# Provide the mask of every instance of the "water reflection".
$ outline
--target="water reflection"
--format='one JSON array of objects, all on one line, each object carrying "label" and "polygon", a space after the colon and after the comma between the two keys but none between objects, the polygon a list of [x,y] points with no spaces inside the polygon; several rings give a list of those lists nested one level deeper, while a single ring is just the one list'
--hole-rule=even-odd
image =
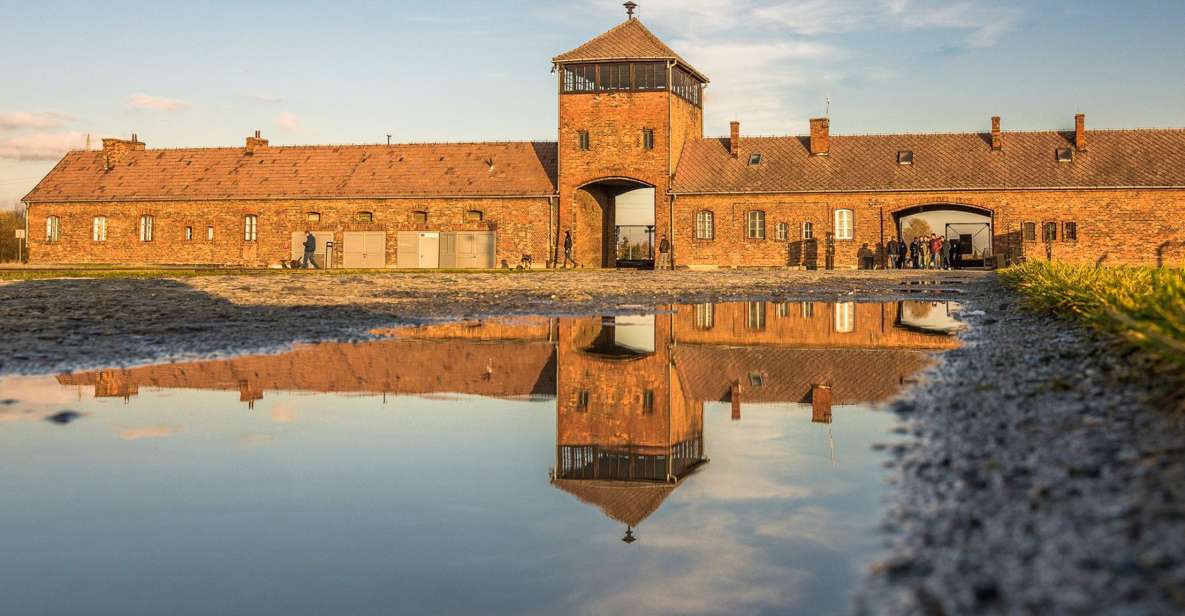
[{"label": "water reflection", "polygon": [[[748,303],[665,307],[646,316],[498,320],[390,330],[381,342],[305,346],[286,354],[80,373],[39,380],[0,380],[0,397],[21,401],[0,409],[0,419],[44,418],[71,408],[79,415],[68,427],[28,421],[0,427],[0,489],[31,499],[0,514],[0,545],[19,562],[42,562],[42,569],[0,565],[0,574],[32,590],[66,552],[80,564],[132,559],[141,577],[104,579],[131,598],[133,588],[169,580],[169,563],[183,562],[211,584],[249,595],[235,576],[200,567],[210,553],[230,553],[257,571],[279,566],[269,590],[292,595],[287,614],[308,611],[307,606],[366,606],[358,597],[398,594],[402,612],[473,612],[716,612],[827,613],[841,610],[862,566],[877,553],[881,460],[868,446],[885,438],[891,420],[867,406],[892,395],[939,351],[954,347],[946,304]],[[80,510],[110,512],[103,525],[111,547],[79,534],[82,550],[43,554],[34,545],[67,545],[39,520],[68,520]],[[349,574],[356,593],[348,598],[316,580]],[[40,606],[31,590],[0,600],[0,608]],[[77,610],[99,597],[65,592],[57,595],[60,605]],[[177,546],[128,555],[123,545],[155,542]],[[71,536],[91,523],[77,519],[53,531]],[[199,595],[189,612],[219,611]],[[215,440],[225,434],[239,446],[237,455]],[[187,510],[191,505],[220,512],[205,518]],[[177,519],[193,524],[162,537]],[[133,513],[118,509],[121,498],[138,504]],[[576,561],[602,563],[604,567],[570,567]],[[258,612],[275,611],[266,603],[249,603]],[[107,606],[136,607],[108,597]],[[437,592],[460,581],[461,591]],[[299,571],[276,562],[305,563]]]}]

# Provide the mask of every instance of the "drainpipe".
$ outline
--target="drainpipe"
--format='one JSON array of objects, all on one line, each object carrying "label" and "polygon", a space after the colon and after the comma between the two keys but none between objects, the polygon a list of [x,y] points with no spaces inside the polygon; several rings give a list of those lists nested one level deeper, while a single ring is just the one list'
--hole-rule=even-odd
[{"label": "drainpipe", "polygon": [[669,206],[669,226],[668,235],[670,247],[670,264],[669,266],[672,271],[675,269],[675,251],[676,241],[675,243],[674,214],[676,205],[677,195],[672,193]]},{"label": "drainpipe", "polygon": [[548,238],[548,259],[546,265],[547,268],[553,268],[556,255],[556,247],[558,240],[556,233],[556,225],[558,225],[558,196],[550,196],[549,201]]}]

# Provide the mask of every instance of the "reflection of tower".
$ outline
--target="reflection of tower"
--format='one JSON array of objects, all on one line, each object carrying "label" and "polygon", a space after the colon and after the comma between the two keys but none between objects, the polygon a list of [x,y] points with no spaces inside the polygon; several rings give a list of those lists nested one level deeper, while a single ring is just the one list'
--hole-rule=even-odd
[{"label": "reflection of tower", "polygon": [[557,408],[557,458],[551,481],[555,486],[600,509],[607,516],[627,526],[624,542],[635,542],[634,529],[660,507],[680,481],[706,461],[703,442],[703,403],[690,400],[672,363],[671,314],[658,316],[563,319],[559,325]]},{"label": "reflection of tower", "polygon": [[255,402],[263,399],[264,396],[262,388],[253,385],[247,380],[241,380],[239,383],[240,397],[240,401],[248,403],[248,408],[253,410],[255,406]]}]

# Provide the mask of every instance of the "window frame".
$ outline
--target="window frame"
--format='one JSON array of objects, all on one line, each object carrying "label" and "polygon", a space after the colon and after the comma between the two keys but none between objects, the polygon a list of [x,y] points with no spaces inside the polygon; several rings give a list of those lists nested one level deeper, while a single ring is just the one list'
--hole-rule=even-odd
[{"label": "window frame", "polygon": [[430,218],[428,210],[413,210],[410,213],[411,224],[426,225]]},{"label": "window frame", "polygon": [[314,211],[306,212],[306,222],[313,223],[320,223],[323,215],[319,212]]},{"label": "window frame", "polygon": [[579,130],[577,135],[578,139],[578,147],[580,151],[584,151],[586,152],[591,150],[591,137],[588,130]]},{"label": "window frame", "polygon": [[596,64],[597,80],[597,92],[625,92],[633,90],[631,62],[605,62]]},{"label": "window frame", "polygon": [[643,136],[642,140],[643,144],[643,149],[647,151],[652,151],[655,147],[655,129],[647,128],[643,130]]},{"label": "window frame", "polygon": [[215,230],[214,226],[208,225],[207,228],[206,241],[211,242],[215,241]]},{"label": "window frame", "polygon": [[1064,242],[1078,242],[1078,232],[1077,223],[1074,221],[1065,221],[1062,226],[1062,238]]},{"label": "window frame", "polygon": [[715,241],[715,222],[714,211],[710,210],[700,210],[696,212],[695,221],[695,239],[699,241]]},{"label": "window frame", "polygon": [[464,216],[465,223],[480,223],[485,221],[485,213],[481,210],[475,210],[471,209],[465,211]]},{"label": "window frame", "polygon": [[1055,158],[1058,163],[1073,163],[1074,155],[1073,148],[1055,148]]},{"label": "window frame", "polygon": [[751,153],[748,160],[748,166],[759,166],[764,162],[764,158],[763,154],[759,152]]},{"label": "window frame", "polygon": [[693,310],[694,324],[696,329],[704,331],[713,329],[715,324],[715,305],[711,303],[700,303],[694,305]]},{"label": "window frame", "polygon": [[746,329],[752,331],[765,331],[767,323],[766,303],[762,301],[752,302],[746,302]]},{"label": "window frame", "polygon": [[55,215],[46,216],[45,239],[46,243],[57,243],[61,241],[61,220],[59,216]]},{"label": "window frame", "polygon": [[597,65],[589,63],[564,64],[561,70],[561,92],[565,94],[574,94],[595,93],[597,89]]},{"label": "window frame", "polygon": [[785,222],[778,222],[775,228],[775,237],[777,241],[789,241],[789,224]]},{"label": "window frame", "polygon": [[835,304],[833,327],[836,333],[845,334],[854,333],[856,326],[856,311],[854,302],[839,302]]},{"label": "window frame", "polygon": [[1022,241],[1029,242],[1034,242],[1038,241],[1038,226],[1036,222],[1032,221],[1027,221],[1022,223],[1021,234],[1022,232]]},{"label": "window frame", "polygon": [[[855,241],[855,212],[851,209],[841,208],[835,210],[833,218],[834,228],[834,236],[836,241]],[[846,225],[841,223],[841,217],[846,219]]]},{"label": "window frame", "polygon": [[750,210],[746,213],[745,226],[745,236],[746,240],[763,241],[767,238],[766,227],[766,212],[763,210]]},{"label": "window frame", "polygon": [[192,242],[194,238],[193,226],[184,226],[183,237],[184,241],[188,242]]},{"label": "window frame", "polygon": [[139,231],[139,238],[141,243],[149,243],[154,241],[155,233],[155,217],[151,214],[142,214],[139,219],[138,229]]},{"label": "window frame", "polygon": [[1054,221],[1043,222],[1041,226],[1041,241],[1045,243],[1052,243],[1057,241],[1058,237],[1058,223]]},{"label": "window frame", "polygon": [[365,210],[354,212],[353,218],[353,222],[357,224],[373,224],[375,221],[375,215],[373,211]]},{"label": "window frame", "polygon": [[108,218],[104,215],[92,217],[92,242],[107,242],[108,226]]},{"label": "window frame", "polygon": [[900,166],[912,166],[914,163],[914,154],[913,150],[900,150],[897,154],[897,164]]},{"label": "window frame", "polygon": [[258,215],[254,214],[245,214],[243,220],[243,236],[244,242],[250,243],[258,241]]},{"label": "window frame", "polygon": [[809,221],[804,221],[801,229],[802,241],[810,241],[814,240],[813,226],[813,222]]}]

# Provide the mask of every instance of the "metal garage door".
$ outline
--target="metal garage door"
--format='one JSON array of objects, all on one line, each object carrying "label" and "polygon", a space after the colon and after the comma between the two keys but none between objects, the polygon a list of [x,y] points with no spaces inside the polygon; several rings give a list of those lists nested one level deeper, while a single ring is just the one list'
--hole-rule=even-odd
[{"label": "metal garage door", "polygon": [[425,269],[436,268],[440,266],[441,234],[437,232],[400,232],[397,237],[398,242],[397,251],[397,261],[398,267],[408,269]]},{"label": "metal garage door", "polygon": [[344,268],[386,268],[386,232],[344,232],[343,237],[342,262]]},{"label": "metal garage door", "polygon": [[440,233],[440,256],[439,267],[450,269],[489,269],[495,267],[495,256],[494,247],[495,241],[494,232],[488,231],[461,231],[463,232]]}]

